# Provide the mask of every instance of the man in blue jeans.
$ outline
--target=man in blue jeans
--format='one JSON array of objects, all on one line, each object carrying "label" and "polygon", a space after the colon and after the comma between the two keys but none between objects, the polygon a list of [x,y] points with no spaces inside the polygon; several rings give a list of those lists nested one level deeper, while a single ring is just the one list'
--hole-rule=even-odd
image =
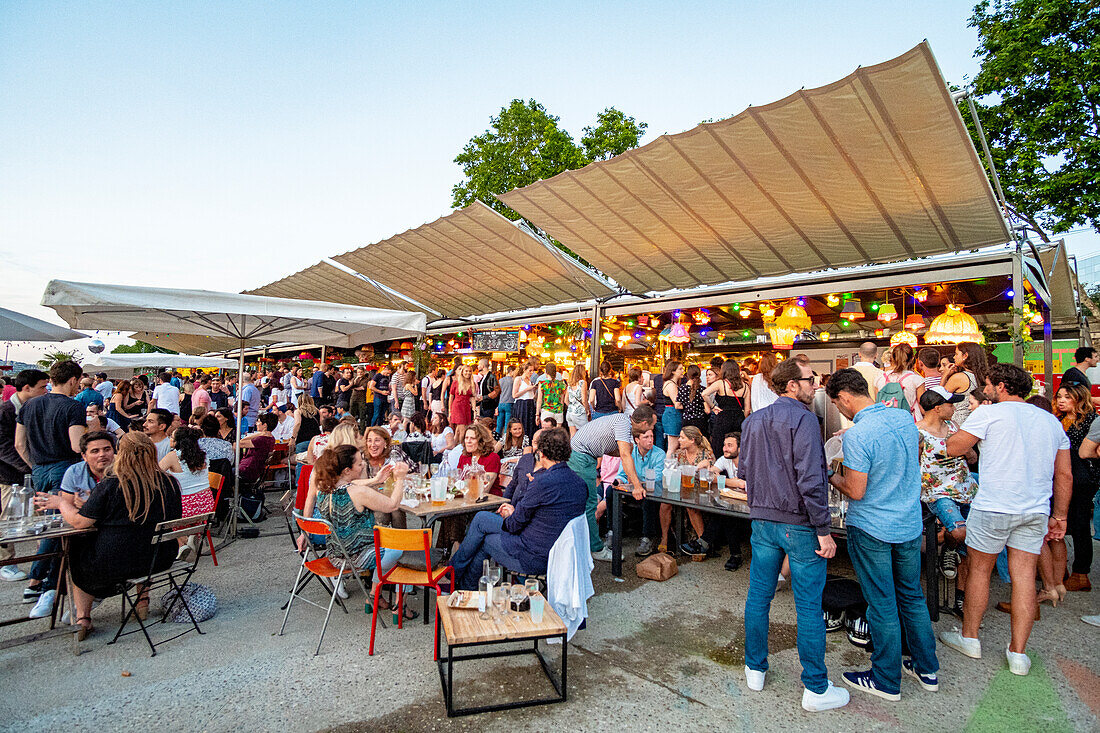
[{"label": "man in blue jeans", "polygon": [[[56,493],[60,488],[62,479],[69,466],[81,461],[80,440],[87,428],[84,405],[72,398],[77,394],[82,373],[81,367],[72,360],[55,363],[49,373],[52,389],[50,393],[35,397],[22,406],[17,417],[15,447],[22,459],[31,466],[34,486],[37,492]],[[23,595],[24,603],[36,602],[29,615],[32,619],[50,615],[54,603],[59,573],[59,563],[56,557],[34,561],[29,575],[30,581]],[[60,540],[48,539],[40,542],[37,554],[56,552],[60,545]]]},{"label": "man in blue jeans", "polygon": [[827,559],[833,557],[837,547],[831,536],[824,449],[819,424],[811,409],[816,383],[812,369],[788,358],[770,374],[773,389],[781,396],[771,405],[751,413],[742,425],[742,452],[736,475],[745,482],[752,523],[750,582],[745,608],[745,676],[750,691],[763,689],[767,668],[769,614],[784,556],[790,558],[791,582],[797,616],[797,648],[803,671],[803,709],[813,712],[843,707],[849,700],[848,691],[834,686],[828,678],[825,663],[825,627],[821,602],[825,582]]},{"label": "man in blue jeans", "polygon": [[[938,691],[938,666],[935,638],[921,584],[921,479],[918,455],[919,435],[910,412],[871,400],[866,379],[855,369],[842,369],[831,376],[826,392],[843,416],[855,423],[843,435],[844,473],[832,475],[830,482],[850,499],[847,520],[848,550],[868,604],[867,617],[874,645],[870,670],[843,673],[846,685],[891,701],[899,701],[902,669],[928,691]],[[903,629],[911,657],[902,661]]]}]

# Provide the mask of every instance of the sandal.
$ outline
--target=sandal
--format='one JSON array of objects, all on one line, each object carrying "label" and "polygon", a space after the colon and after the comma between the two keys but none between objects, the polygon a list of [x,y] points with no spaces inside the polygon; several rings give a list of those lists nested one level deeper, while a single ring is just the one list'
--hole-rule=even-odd
[{"label": "sandal", "polygon": [[[84,617],[79,617],[76,623],[80,628],[76,633],[77,641],[83,641],[94,631],[94,627],[91,622],[90,616],[86,616]],[[86,620],[87,624],[84,623]]]}]

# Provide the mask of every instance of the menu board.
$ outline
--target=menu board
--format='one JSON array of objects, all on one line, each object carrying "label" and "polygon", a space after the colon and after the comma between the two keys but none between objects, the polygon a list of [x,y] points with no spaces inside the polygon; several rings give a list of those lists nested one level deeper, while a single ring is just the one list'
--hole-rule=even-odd
[{"label": "menu board", "polygon": [[472,345],[474,352],[519,352],[519,331],[481,331],[472,333]]}]

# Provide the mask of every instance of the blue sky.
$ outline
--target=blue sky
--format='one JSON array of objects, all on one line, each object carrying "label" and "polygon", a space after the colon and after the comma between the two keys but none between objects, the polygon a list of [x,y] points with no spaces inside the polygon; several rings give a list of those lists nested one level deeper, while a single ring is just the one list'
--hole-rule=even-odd
[{"label": "blue sky", "polygon": [[[6,276],[3,305],[56,321],[51,311],[36,306],[50,277],[235,291],[262,285],[329,256],[381,239],[446,214],[460,173],[452,158],[512,98],[536,98],[577,138],[599,110],[612,105],[650,124],[647,139],[776,100],[801,87],[828,83],[862,66],[896,56],[927,37],[948,82],[962,83],[976,72],[976,34],[966,26],[968,2],[602,3],[130,2],[0,2],[0,263]],[[1066,239],[1081,254],[1100,250],[1100,237],[1087,232]],[[30,357],[37,349],[13,349],[13,358]]]}]

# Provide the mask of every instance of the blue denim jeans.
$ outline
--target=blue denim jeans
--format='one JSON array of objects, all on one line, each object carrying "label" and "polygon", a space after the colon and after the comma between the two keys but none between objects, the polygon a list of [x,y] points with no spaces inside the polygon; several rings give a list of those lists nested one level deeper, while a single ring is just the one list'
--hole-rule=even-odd
[{"label": "blue denim jeans", "polygon": [[452,559],[451,564],[454,570],[456,582],[460,589],[477,590],[484,560],[491,558],[511,570],[520,572],[524,570],[519,561],[504,550],[501,541],[503,533],[503,517],[493,512],[483,511],[475,514],[466,535]]},{"label": "blue denim jeans", "polygon": [[388,404],[387,400],[376,395],[376,397],[373,402],[373,415],[371,424],[374,426],[384,425],[387,416],[388,408]]},{"label": "blue denim jeans", "polygon": [[[55,494],[59,491],[62,479],[66,470],[73,464],[68,461],[37,465],[32,470],[32,478],[35,491]],[[40,581],[40,589],[45,590],[57,589],[60,565],[57,557],[33,561],[28,578]],[[40,541],[36,554],[42,554],[56,552],[60,549],[61,541],[57,539],[46,539]]]},{"label": "blue denim jeans", "polygon": [[925,599],[920,583],[921,573],[921,537],[901,543],[886,543],[855,526],[849,526],[847,535],[849,552],[868,606],[867,615],[874,647],[871,657],[871,672],[876,685],[890,695],[900,692],[902,669],[902,636],[903,632],[917,673],[934,675],[939,670],[935,640]]},{"label": "blue denim jeans", "polygon": [[607,416],[619,414],[619,413],[614,411],[610,412],[600,412],[594,410],[591,416],[591,420],[595,420]]},{"label": "blue denim jeans", "polygon": [[599,552],[604,548],[604,544],[600,536],[595,516],[595,512],[599,501],[599,479],[596,459],[578,451],[573,451],[568,460],[568,465],[585,483],[588,489],[588,495],[585,508],[590,538],[590,548],[592,552]]},{"label": "blue denim jeans", "polygon": [[754,670],[767,672],[769,613],[784,555],[790,558],[791,582],[797,616],[797,648],[803,671],[801,677],[803,685],[812,692],[821,694],[827,690],[828,682],[825,661],[825,629],[821,601],[826,575],[826,559],[816,554],[819,546],[815,531],[809,527],[759,520],[752,520],[750,582],[745,608],[745,665]]},{"label": "blue denim jeans", "polygon": [[499,435],[503,436],[508,422],[511,418],[512,414],[513,403],[498,404],[498,413],[497,417],[496,430]]}]

